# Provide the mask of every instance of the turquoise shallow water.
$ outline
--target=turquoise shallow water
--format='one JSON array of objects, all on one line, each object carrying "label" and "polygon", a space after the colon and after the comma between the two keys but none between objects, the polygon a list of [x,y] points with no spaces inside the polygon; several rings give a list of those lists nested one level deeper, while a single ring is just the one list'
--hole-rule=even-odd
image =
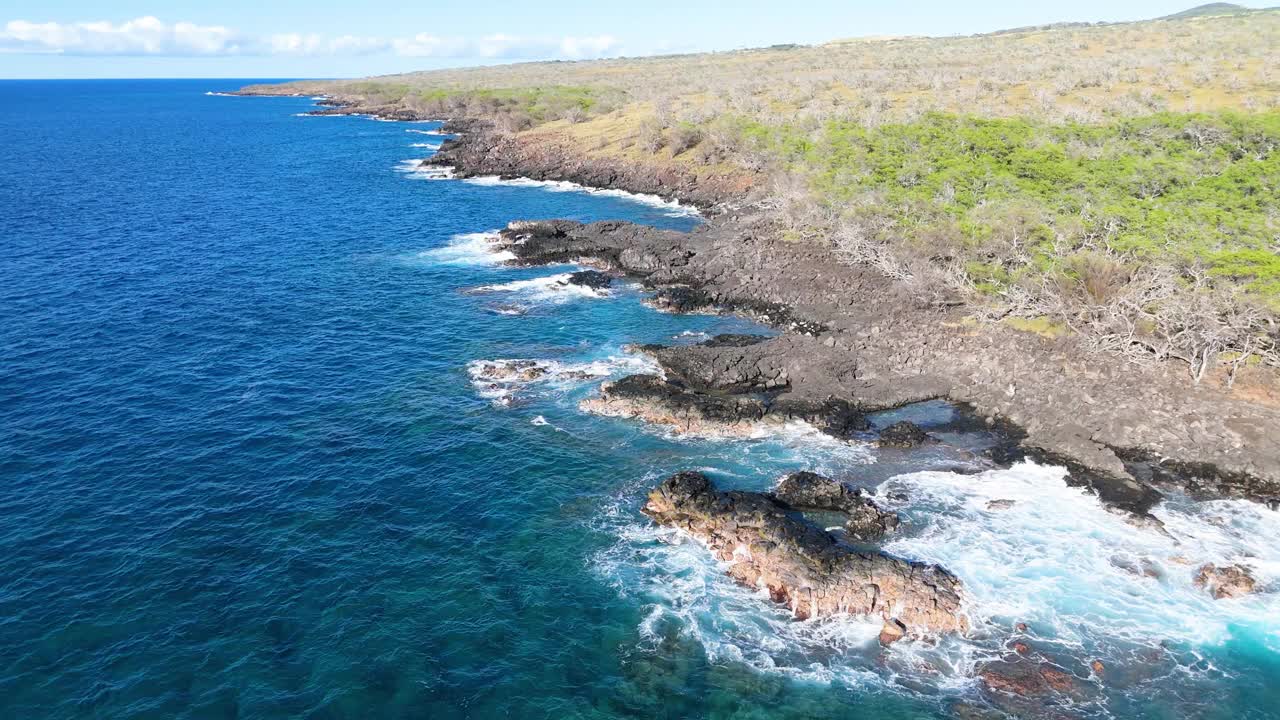
[{"label": "turquoise shallow water", "polygon": [[[426,180],[397,168],[431,151],[433,125],[298,117],[310,100],[207,97],[241,81],[0,82],[0,207],[6,221],[0,280],[0,715],[18,718],[938,717],[976,696],[965,671],[1003,642],[1000,637],[881,655],[862,623],[796,624],[722,577],[697,546],[653,529],[635,512],[643,495],[665,472],[704,467],[723,484],[763,489],[782,471],[811,466],[874,484],[939,459],[893,456],[796,432],[753,442],[681,440],[622,421],[584,416],[575,405],[594,385],[570,380],[510,388],[509,403],[473,383],[467,364],[493,358],[534,358],[618,373],[637,366],[624,343],[697,341],[708,333],[754,329],[738,319],[660,314],[640,304],[641,291],[623,285],[604,298],[564,291],[545,279],[567,268],[516,270],[489,264],[470,235],[528,217],[616,218],[686,229],[698,220],[674,208],[610,196],[526,186]],[[1057,470],[1027,466],[959,481],[951,472],[904,476],[888,483],[918,499],[896,552],[953,565],[974,588],[982,618],[1035,620],[1049,647],[1079,661],[1097,655],[1154,671],[1111,688],[1079,710],[1082,715],[1137,717],[1276,717],[1280,649],[1271,599],[1216,607],[1173,580],[1155,591],[1124,575],[1097,577],[1116,549],[1220,558],[1250,553],[1270,579],[1280,536],[1274,517],[1224,504],[1225,525],[1207,523],[1201,505],[1169,510],[1180,550],[1143,537],[1061,483]],[[1018,495],[1027,512],[991,518],[980,509],[988,495]],[[945,406],[905,410],[926,422],[947,419]],[[1122,660],[1166,644],[1160,663]],[[959,446],[981,447],[981,434],[948,437]],[[1166,613],[1123,599],[1153,595]],[[1137,624],[1138,636],[1117,640],[1111,629]]]}]

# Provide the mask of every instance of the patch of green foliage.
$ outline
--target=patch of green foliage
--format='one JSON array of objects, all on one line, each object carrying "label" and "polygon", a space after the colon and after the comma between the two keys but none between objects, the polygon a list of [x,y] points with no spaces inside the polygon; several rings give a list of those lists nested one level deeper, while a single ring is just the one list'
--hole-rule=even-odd
[{"label": "patch of green foliage", "polygon": [[536,124],[557,119],[574,108],[590,115],[601,102],[601,91],[589,87],[567,86],[549,86],[547,87],[479,89],[458,90],[446,89],[432,89],[417,91],[418,98],[424,103],[461,103],[471,107],[486,107],[490,112],[509,111],[525,112]]},{"label": "patch of green foliage", "polygon": [[1077,124],[1055,125],[1023,119],[991,119],[930,114],[915,122],[870,128],[838,120],[816,128],[774,127],[743,121],[738,128],[744,145],[767,149],[791,170],[806,176],[817,199],[843,215],[874,215],[886,221],[894,236],[925,251],[963,258],[974,283],[992,291],[1028,272],[1070,272],[1070,257],[1106,248],[1141,261],[1197,262],[1207,264],[1213,275],[1237,280],[1252,293],[1274,304],[1280,297],[1280,112],[1203,114],[1164,113],[1095,125]]},{"label": "patch of green foliage", "polygon": [[460,110],[475,116],[520,113],[532,125],[559,119],[574,112],[587,116],[612,109],[621,96],[617,91],[592,87],[555,85],[541,87],[464,89],[460,88],[422,88],[403,83],[393,83],[382,81],[357,81],[343,84],[342,91],[362,98],[369,104],[398,104],[410,108],[438,112],[442,115],[455,114]]}]

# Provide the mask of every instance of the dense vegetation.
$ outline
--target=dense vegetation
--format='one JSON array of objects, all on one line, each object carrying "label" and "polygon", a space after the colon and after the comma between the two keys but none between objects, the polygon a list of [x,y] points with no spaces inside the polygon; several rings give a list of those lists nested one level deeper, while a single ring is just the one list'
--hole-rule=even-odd
[{"label": "dense vegetation", "polygon": [[1280,299],[1280,258],[1275,253],[1280,233],[1280,113],[1160,114],[1096,125],[1048,125],[1025,120],[989,119],[932,114],[917,122],[871,128],[834,120],[813,133],[795,128],[745,124],[743,137],[757,146],[772,147],[789,170],[804,174],[823,207],[842,217],[880,228],[919,251],[969,257],[968,272],[989,290],[999,290],[1028,273],[1069,266],[1078,252],[1111,251],[1146,261],[1203,262],[1213,275],[1240,279],[1247,291],[1270,303]]},{"label": "dense vegetation", "polygon": [[890,276],[914,283],[940,301],[975,301],[984,316],[1037,318],[1078,331],[1095,345],[1140,359],[1177,357],[1188,361],[1198,379],[1221,358],[1238,364],[1259,359],[1275,362],[1275,316],[1280,299],[1280,113],[1160,114],[1091,125],[931,114],[918,121],[871,127],[834,120],[814,130],[747,122],[740,125],[743,145],[766,149],[796,182],[780,184],[775,199],[792,232],[833,239],[853,261],[871,264]]},{"label": "dense vegetation", "polygon": [[576,122],[615,109],[620,103],[623,95],[617,91],[580,86],[553,85],[544,87],[482,88],[461,89],[453,88],[419,87],[404,83],[389,83],[366,81],[344,85],[343,91],[358,96],[374,104],[395,105],[439,117],[486,117],[499,119],[501,128],[510,131],[520,131],[554,120],[566,119]]},{"label": "dense vegetation", "polygon": [[1140,23],[1029,28],[970,37],[868,39],[725,53],[436,71],[349,82],[303,84],[304,92],[331,92],[435,115],[491,117],[499,130],[565,141],[588,154],[638,162],[765,173],[772,191],[768,203],[789,236],[839,246],[850,262],[865,263],[913,287],[924,302],[966,306],[973,317],[1022,319],[1021,326],[1074,334],[1100,349],[1123,353],[1137,361],[1181,357],[1198,377],[1225,360],[1233,371],[1246,362],[1280,363],[1280,155],[1280,12],[1214,6],[1175,18]]}]

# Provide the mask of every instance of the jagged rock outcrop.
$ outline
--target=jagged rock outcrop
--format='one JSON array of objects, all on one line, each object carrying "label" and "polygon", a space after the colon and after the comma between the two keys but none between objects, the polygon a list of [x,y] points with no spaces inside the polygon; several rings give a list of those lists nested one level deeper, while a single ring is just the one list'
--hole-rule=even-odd
[{"label": "jagged rock outcrop", "polygon": [[[804,421],[833,436],[848,437],[870,428],[863,408],[848,400],[815,392],[793,392],[788,370],[777,362],[782,347],[790,347],[800,336],[723,335],[695,345],[664,346],[646,345],[634,348],[653,357],[662,368],[664,376],[633,376],[602,386],[600,396],[583,402],[582,408],[599,414],[640,419],[675,428],[682,433],[717,436],[746,436],[778,428],[790,421]],[[794,367],[804,377],[823,375],[834,378],[847,371],[847,367],[814,365]],[[830,383],[812,383],[805,388],[817,390],[833,387]]]},{"label": "jagged rock outcrop", "polygon": [[701,436],[748,436],[758,431],[766,412],[766,404],[758,398],[749,396],[725,396],[701,394],[680,388],[655,375],[632,375],[602,385],[599,396],[581,402],[581,409],[601,415],[640,419],[650,423],[670,427],[682,433]]},{"label": "jagged rock outcrop", "polygon": [[733,436],[749,436],[778,429],[790,421],[804,421],[825,432],[842,437],[867,428],[865,416],[857,406],[839,399],[810,399],[781,394],[703,392],[652,375],[632,375],[602,385],[598,396],[583,401],[580,406],[584,410],[607,416],[633,418],[672,428],[683,434],[714,437]]},{"label": "jagged rock outcrop", "polygon": [[1062,669],[1042,660],[1023,660],[1024,655],[1020,655],[1015,658],[989,662],[979,668],[978,675],[987,689],[1025,697],[1043,696],[1054,693],[1078,694],[1078,682],[1076,678]]},{"label": "jagged rock outcrop", "polygon": [[682,472],[672,476],[650,493],[643,512],[660,524],[678,528],[703,541],[718,559],[728,563],[728,574],[745,585],[766,588],[773,600],[788,606],[798,619],[824,617],[842,613],[872,616],[900,623],[904,634],[914,637],[967,630],[968,624],[962,609],[960,581],[941,567],[908,562],[881,554],[853,551],[826,532],[799,518],[767,494],[717,490],[706,476],[697,472]]},{"label": "jagged rock outcrop", "polygon": [[1256,590],[1257,583],[1248,568],[1238,565],[1220,567],[1213,564],[1205,564],[1198,569],[1194,582],[1197,586],[1205,588],[1215,599],[1234,598],[1252,593]]},{"label": "jagged rock outcrop", "polygon": [[548,372],[546,365],[535,360],[498,360],[478,363],[473,370],[473,375],[481,380],[504,381],[516,380],[528,382],[544,377]]},{"label": "jagged rock outcrop", "polygon": [[717,334],[699,345],[703,347],[712,348],[725,348],[732,347],[737,348],[755,345],[770,339],[770,336],[757,334],[731,334]]},{"label": "jagged rock outcrop", "polygon": [[918,447],[933,440],[924,430],[914,423],[907,421],[900,421],[882,429],[879,434],[879,446],[905,449]]},{"label": "jagged rock outcrop", "polygon": [[864,542],[877,539],[895,530],[901,522],[895,513],[883,510],[860,490],[851,490],[838,481],[809,471],[801,471],[784,476],[773,492],[773,497],[784,505],[799,510],[814,510],[840,512],[848,517],[844,528],[850,537]]},{"label": "jagged rock outcrop", "polygon": [[571,137],[554,131],[537,131],[519,136],[495,133],[487,121],[475,119],[449,122],[446,128],[464,134],[461,140],[445,142],[437,154],[423,162],[454,167],[459,177],[494,175],[505,178],[524,177],[540,180],[569,181],[596,188],[611,188],[656,195],[710,209],[730,200],[740,200],[751,193],[759,180],[758,174],[742,169],[729,170],[655,161],[649,162],[589,152]]},{"label": "jagged rock outcrop", "polygon": [[600,290],[607,289],[612,286],[613,279],[610,275],[596,270],[584,270],[574,272],[565,280],[566,284],[580,286],[595,290]]},{"label": "jagged rock outcrop", "polygon": [[[828,246],[780,241],[776,229],[751,217],[724,216],[688,234],[617,223],[519,223],[507,235],[520,264],[586,259],[640,278],[658,293],[654,304],[683,311],[726,310],[764,319],[789,332],[745,348],[704,348],[690,352],[683,367],[670,352],[668,373],[693,387],[697,382],[768,384],[806,398],[838,398],[868,411],[942,397],[1016,432],[1017,453],[1005,453],[1003,463],[1024,457],[1067,466],[1069,483],[1087,487],[1109,506],[1145,517],[1162,496],[1156,487],[1167,483],[1201,493],[1240,497],[1280,505],[1280,409],[1226,395],[1207,384],[1187,385],[1183,369],[1168,364],[1144,369],[998,325],[965,325],[960,314],[921,307],[918,300],[870,269],[841,263]],[[699,367],[728,366],[710,378],[699,375]]]}]

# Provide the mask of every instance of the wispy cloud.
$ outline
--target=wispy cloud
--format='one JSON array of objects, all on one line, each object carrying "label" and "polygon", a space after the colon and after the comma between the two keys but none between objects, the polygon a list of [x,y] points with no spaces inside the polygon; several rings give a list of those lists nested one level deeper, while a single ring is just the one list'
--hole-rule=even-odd
[{"label": "wispy cloud", "polygon": [[153,17],[144,17],[117,24],[102,22],[60,23],[55,22],[39,23],[17,20],[8,22],[0,34],[0,49],[12,52],[77,54],[84,55],[227,55],[244,53],[254,41],[228,28],[220,26],[201,26],[184,22],[167,24]]},{"label": "wispy cloud", "polygon": [[202,26],[187,22],[167,23],[150,16],[122,22],[35,23],[22,20],[8,21],[0,32],[0,52],[92,56],[179,56],[198,57],[270,55],[314,56],[356,56],[388,53],[408,57],[516,59],[585,59],[619,53],[618,39],[608,35],[577,37],[534,37],[500,34],[471,38],[422,33],[404,37],[325,36],[317,34],[286,33],[253,35],[222,26]]},{"label": "wispy cloud", "polygon": [[389,44],[398,55],[421,57],[466,57],[507,59],[552,58],[578,59],[600,57],[618,53],[620,46],[617,39],[608,35],[577,37],[570,36],[555,38],[532,37],[501,34],[495,34],[474,39],[438,36],[427,33],[422,33],[412,37],[395,39]]}]

